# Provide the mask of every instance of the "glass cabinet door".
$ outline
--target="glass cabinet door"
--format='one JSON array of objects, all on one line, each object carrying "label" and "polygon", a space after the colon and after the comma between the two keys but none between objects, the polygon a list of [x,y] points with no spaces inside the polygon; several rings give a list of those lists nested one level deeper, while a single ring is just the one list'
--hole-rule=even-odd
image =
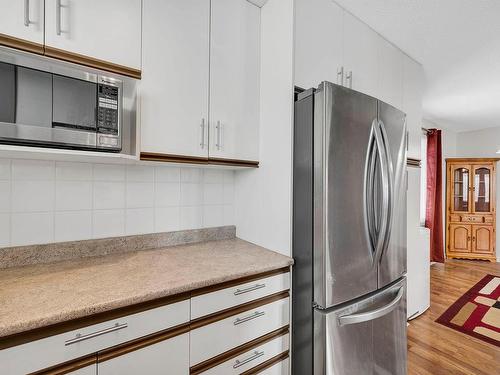
[{"label": "glass cabinet door", "polygon": [[492,173],[490,165],[475,165],[473,171],[474,171],[472,191],[474,210],[476,212],[491,212],[491,190],[492,184],[491,177]]},{"label": "glass cabinet door", "polygon": [[453,165],[452,168],[451,182],[452,184],[451,188],[452,210],[456,212],[469,212],[470,210],[469,191],[470,167],[466,165]]}]

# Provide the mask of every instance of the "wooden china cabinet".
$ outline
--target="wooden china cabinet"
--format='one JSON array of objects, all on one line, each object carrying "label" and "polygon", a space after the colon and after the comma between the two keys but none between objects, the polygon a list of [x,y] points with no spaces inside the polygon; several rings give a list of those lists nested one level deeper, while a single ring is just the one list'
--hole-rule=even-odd
[{"label": "wooden china cabinet", "polygon": [[495,232],[496,221],[495,198],[495,159],[447,159],[447,213],[446,218],[447,222],[446,249],[447,258],[482,259],[496,262],[495,247]]}]

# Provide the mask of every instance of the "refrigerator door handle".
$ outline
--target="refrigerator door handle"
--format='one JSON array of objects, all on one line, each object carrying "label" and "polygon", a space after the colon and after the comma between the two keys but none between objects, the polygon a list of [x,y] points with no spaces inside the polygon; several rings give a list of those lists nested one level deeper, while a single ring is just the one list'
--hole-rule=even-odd
[{"label": "refrigerator door handle", "polygon": [[374,257],[376,245],[376,240],[375,215],[373,187],[375,178],[376,168],[377,148],[374,131],[374,126],[372,122],[372,127],[370,135],[365,164],[364,177],[363,209],[364,215],[364,222],[365,234],[369,244],[370,244],[371,255]]},{"label": "refrigerator door handle", "polygon": [[365,322],[373,320],[383,316],[389,313],[395,309],[402,298],[404,294],[405,289],[404,287],[400,287],[397,294],[395,298],[386,305],[374,310],[361,313],[342,316],[338,317],[339,326],[343,326]]},{"label": "refrigerator door handle", "polygon": [[380,122],[375,118],[372,123],[372,129],[371,134],[375,141],[372,146],[376,147],[378,157],[380,160],[380,165],[382,192],[382,209],[380,221],[380,226],[378,233],[374,234],[375,230],[368,217],[372,209],[367,209],[374,205],[373,197],[371,193],[373,186],[368,186],[370,179],[365,178],[365,191],[370,193],[364,195],[365,199],[369,202],[365,202],[365,224],[368,228],[368,232],[371,233],[370,238],[375,240],[374,243],[371,241],[373,248],[373,265],[376,266],[380,257],[386,242],[387,234],[390,228],[389,224],[390,218],[391,196],[392,186],[391,188],[387,156],[387,150]]},{"label": "refrigerator door handle", "polygon": [[394,200],[394,193],[393,189],[394,185],[394,173],[392,160],[387,133],[383,122],[379,120],[377,128],[380,130],[380,137],[382,138],[383,150],[385,156],[383,160],[384,164],[381,168],[386,170],[385,176],[386,182],[382,188],[386,189],[385,196],[387,196],[387,200],[384,199],[382,208],[385,213],[382,217],[386,220],[383,224],[384,230],[380,230],[381,244],[376,255],[376,262],[378,263],[389,243],[391,232],[393,214]]}]

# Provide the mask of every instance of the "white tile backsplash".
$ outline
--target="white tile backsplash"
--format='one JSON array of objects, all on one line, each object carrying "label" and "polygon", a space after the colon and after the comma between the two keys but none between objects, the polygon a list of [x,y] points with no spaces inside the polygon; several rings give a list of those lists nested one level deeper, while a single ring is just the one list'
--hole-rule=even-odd
[{"label": "white tile backsplash", "polygon": [[165,165],[124,165],[42,161],[38,160],[0,159],[0,247],[76,240],[200,228],[234,224],[234,171],[217,169],[182,168]]},{"label": "white tile backsplash", "polygon": [[92,183],[89,181],[56,181],[56,195],[55,209],[56,211],[77,210],[92,210]]},{"label": "white tile backsplash", "polygon": [[14,180],[12,183],[12,212],[44,212],[53,210],[55,194],[55,181],[27,181],[23,180],[19,181]]},{"label": "white tile backsplash", "polygon": [[70,241],[88,239],[92,236],[92,210],[83,210],[79,211],[73,211],[55,212],[55,241]]},{"label": "white tile backsplash", "polygon": [[29,212],[27,213],[13,213],[11,219],[11,245],[24,245],[54,242],[54,212]]}]

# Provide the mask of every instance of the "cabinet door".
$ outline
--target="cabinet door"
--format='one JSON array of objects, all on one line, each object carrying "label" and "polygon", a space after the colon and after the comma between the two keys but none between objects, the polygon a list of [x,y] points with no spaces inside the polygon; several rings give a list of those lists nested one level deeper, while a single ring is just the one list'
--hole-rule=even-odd
[{"label": "cabinet door", "polygon": [[189,332],[167,340],[129,352],[125,354],[106,360],[106,357],[98,363],[98,375],[135,375],[139,374],[158,375],[171,374],[180,375],[189,375]]},{"label": "cabinet door", "polygon": [[471,225],[453,224],[449,224],[449,251],[452,252],[466,253],[471,252],[472,248],[472,230]]},{"label": "cabinet door", "polygon": [[317,86],[324,80],[342,85],[342,76],[337,74],[343,63],[343,10],[331,0],[295,0],[295,46],[294,50],[295,58],[294,64],[295,78],[295,85],[306,89]]},{"label": "cabinet door", "polygon": [[389,104],[397,108],[402,108],[403,72],[403,53],[388,41],[379,37],[378,64],[379,68],[377,93],[376,97]]},{"label": "cabinet door", "polygon": [[377,79],[378,73],[378,48],[381,38],[377,33],[364,23],[349,13],[344,11],[344,41],[343,45],[344,51],[344,60],[345,78],[344,83],[346,86],[369,95],[377,96],[377,87],[378,83]]},{"label": "cabinet door", "polygon": [[403,96],[402,109],[407,115],[407,127],[409,134],[408,157],[419,159],[421,158],[422,120],[422,101],[424,82],[423,69],[421,65],[406,55],[403,55]]},{"label": "cabinet door", "polygon": [[210,111],[209,156],[215,158],[246,160],[258,161],[259,149],[260,59],[260,8],[245,0],[211,0],[210,78]]},{"label": "cabinet door", "polygon": [[143,67],[141,84],[141,151],[185,156],[208,157],[208,94],[209,72],[209,32],[210,0],[143,0]]},{"label": "cabinet door", "polygon": [[43,53],[44,33],[44,0],[0,0],[0,33],[9,36],[31,42],[39,44],[41,49],[37,52]]},{"label": "cabinet door", "polygon": [[472,251],[475,253],[493,253],[494,249],[494,243],[493,238],[494,240],[493,226],[472,225],[472,239],[473,247]]},{"label": "cabinet door", "polygon": [[83,1],[61,0],[45,0],[45,44],[47,48],[46,53],[50,55],[50,48],[81,55],[119,65],[140,70],[141,66],[141,0],[87,0]]},{"label": "cabinet door", "polygon": [[472,170],[473,175],[472,184],[472,211],[475,213],[491,213],[493,210],[493,206],[492,197],[494,192],[493,185],[493,166],[489,163],[484,165],[473,165]]},{"label": "cabinet door", "polygon": [[470,195],[470,189],[471,169],[470,165],[454,164],[449,166],[449,176],[448,180],[450,192],[450,209],[451,213],[458,213],[471,212]]}]

